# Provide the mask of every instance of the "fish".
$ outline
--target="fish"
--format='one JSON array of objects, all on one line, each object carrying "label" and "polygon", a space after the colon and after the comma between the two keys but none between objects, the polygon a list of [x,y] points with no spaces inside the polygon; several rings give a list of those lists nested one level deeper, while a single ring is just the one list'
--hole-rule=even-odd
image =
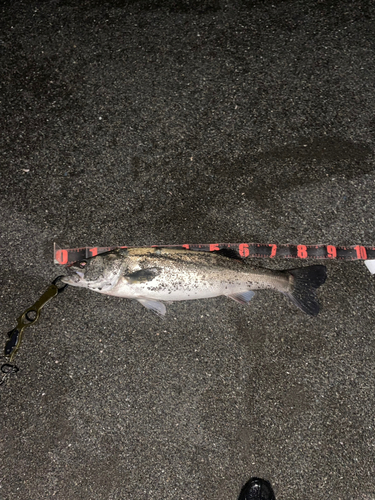
[{"label": "fish", "polygon": [[253,266],[246,263],[233,248],[210,252],[162,247],[132,247],[113,250],[76,262],[66,268],[68,275],[63,277],[61,281],[71,286],[87,288],[99,293],[136,300],[148,309],[161,316],[166,314],[165,302],[201,299],[221,296],[225,296],[247,306],[254,295],[254,290],[265,289],[275,290],[284,294],[301,310],[311,316],[316,316],[319,312],[320,307],[315,291],[326,281],[326,267],[322,265],[315,265],[282,271],[271,270]]}]

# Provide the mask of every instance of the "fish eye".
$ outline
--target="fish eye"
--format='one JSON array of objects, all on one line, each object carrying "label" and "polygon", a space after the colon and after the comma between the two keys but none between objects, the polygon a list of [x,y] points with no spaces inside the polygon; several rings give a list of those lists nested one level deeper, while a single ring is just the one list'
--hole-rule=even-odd
[{"label": "fish eye", "polygon": [[86,266],[87,262],[88,261],[83,260],[78,263],[78,267],[82,269]]}]

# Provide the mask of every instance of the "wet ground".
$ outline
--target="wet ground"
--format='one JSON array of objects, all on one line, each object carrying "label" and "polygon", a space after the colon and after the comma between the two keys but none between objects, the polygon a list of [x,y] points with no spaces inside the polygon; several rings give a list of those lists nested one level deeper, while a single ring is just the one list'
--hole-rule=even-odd
[{"label": "wet ground", "polygon": [[[375,11],[372,1],[179,1],[79,2],[5,1],[1,8],[1,158],[0,209],[1,307],[4,342],[18,315],[35,301],[61,269],[53,264],[53,242],[65,247],[92,245],[139,245],[211,242],[327,243],[375,245],[375,117],[374,67]],[[375,396],[374,279],[362,263],[328,262],[328,280],[319,293],[323,312],[316,318],[307,317],[277,292],[258,292],[248,308],[223,298],[170,304],[164,321],[134,302],[71,288],[47,305],[38,324],[28,330],[17,361],[21,371],[1,387],[0,499],[128,500],[236,500],[242,485],[254,474],[271,480],[279,500],[331,499],[375,500]],[[294,267],[302,262],[272,261],[273,268]]]}]

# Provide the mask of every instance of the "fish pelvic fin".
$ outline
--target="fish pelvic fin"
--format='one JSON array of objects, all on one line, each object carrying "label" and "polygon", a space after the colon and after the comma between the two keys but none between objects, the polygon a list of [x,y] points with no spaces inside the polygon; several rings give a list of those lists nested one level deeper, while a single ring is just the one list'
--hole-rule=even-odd
[{"label": "fish pelvic fin", "polygon": [[326,279],[326,266],[322,265],[312,265],[312,266],[286,271],[294,277],[294,284],[291,292],[286,292],[285,295],[299,308],[304,312],[311,316],[317,316],[320,310],[320,306],[316,296],[316,289],[325,283]]},{"label": "fish pelvic fin", "polygon": [[137,300],[146,308],[151,310],[159,316],[161,317],[165,316],[166,312],[166,308],[164,304],[161,302],[155,300],[139,298]]}]

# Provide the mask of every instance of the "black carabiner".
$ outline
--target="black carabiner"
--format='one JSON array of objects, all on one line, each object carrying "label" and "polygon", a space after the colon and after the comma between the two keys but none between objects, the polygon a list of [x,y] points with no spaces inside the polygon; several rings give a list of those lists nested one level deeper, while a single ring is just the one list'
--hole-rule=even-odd
[{"label": "black carabiner", "polygon": [[13,365],[9,363],[4,363],[1,367],[1,372],[5,374],[15,373],[19,371],[19,368],[15,365]]},{"label": "black carabiner", "polygon": [[4,363],[1,367],[1,369],[0,369],[3,374],[3,375],[0,380],[0,386],[4,384],[6,380],[10,375],[18,372],[19,370],[19,368],[15,365],[13,365],[9,363]]}]

